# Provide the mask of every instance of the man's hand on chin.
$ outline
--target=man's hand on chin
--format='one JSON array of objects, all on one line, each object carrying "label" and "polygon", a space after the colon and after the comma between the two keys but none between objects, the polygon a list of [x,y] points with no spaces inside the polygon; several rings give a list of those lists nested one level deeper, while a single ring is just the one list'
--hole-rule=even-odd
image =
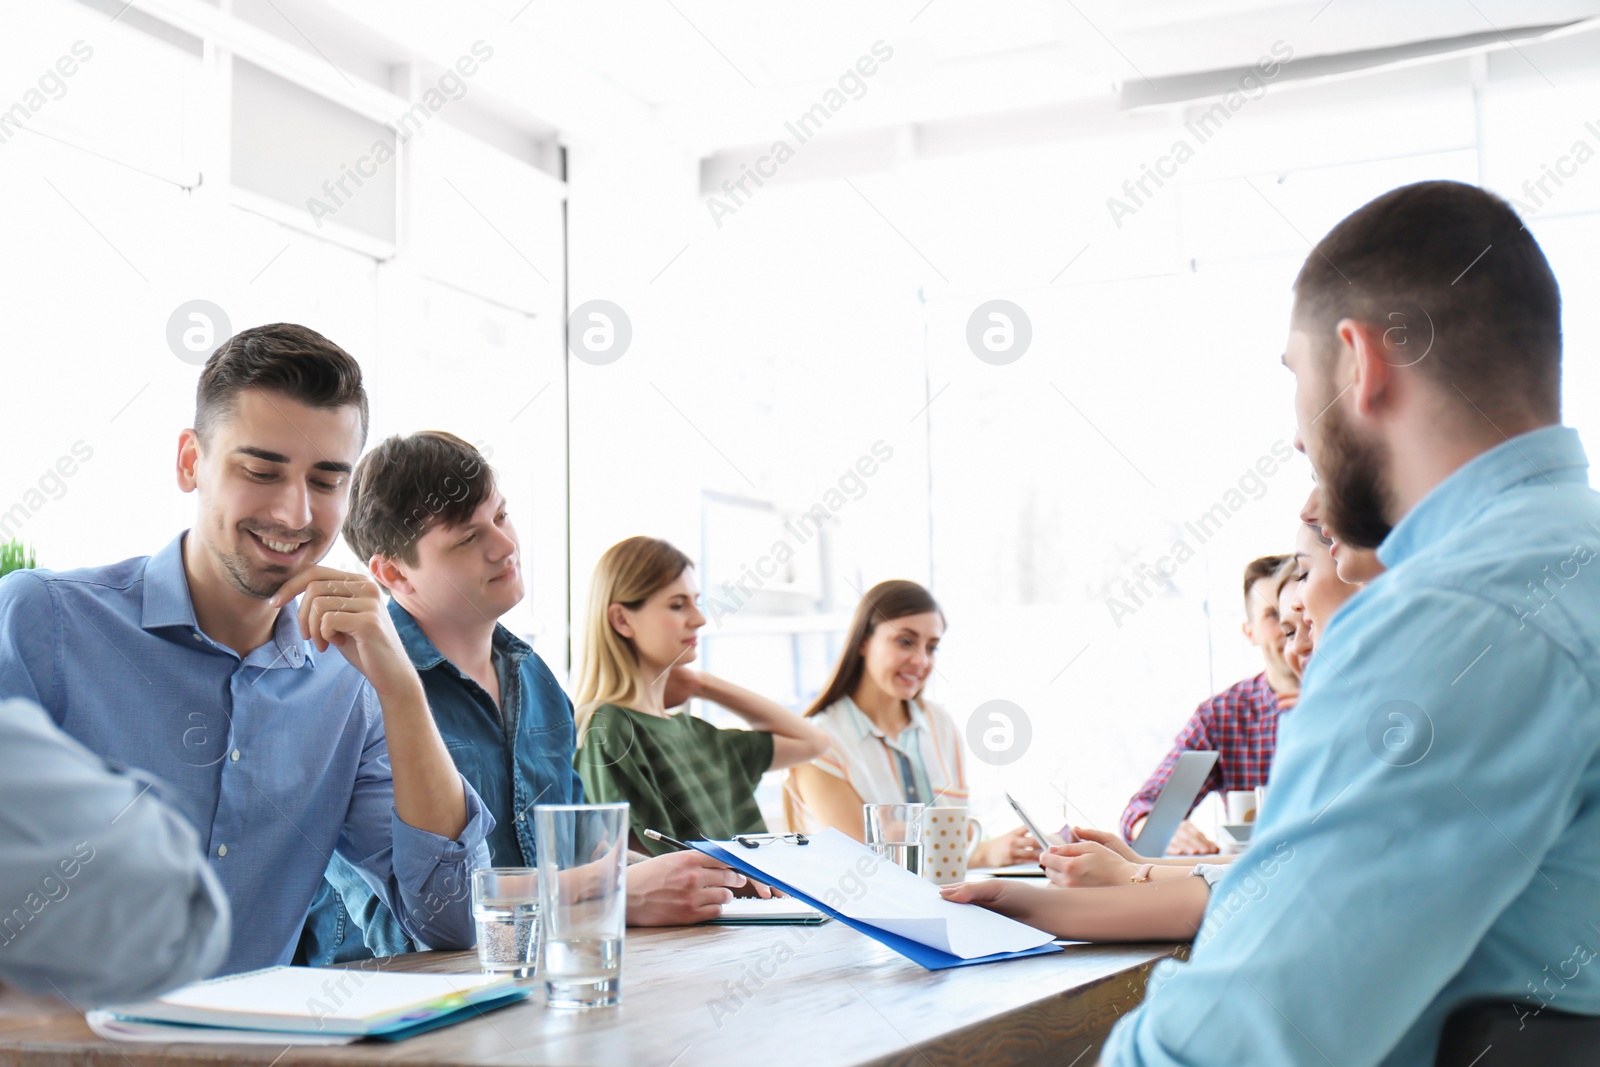
[{"label": "man's hand on chin", "polygon": [[369,576],[318,565],[286,581],[268,602],[278,609],[301,595],[298,617],[302,637],[311,640],[319,652],[331,646],[336,647],[348,662],[367,678],[380,698],[415,688],[419,682],[383,603],[380,586]]}]

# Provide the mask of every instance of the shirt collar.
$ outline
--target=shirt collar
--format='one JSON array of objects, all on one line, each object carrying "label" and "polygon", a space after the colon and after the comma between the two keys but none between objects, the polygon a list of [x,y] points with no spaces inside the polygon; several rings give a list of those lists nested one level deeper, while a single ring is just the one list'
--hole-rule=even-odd
[{"label": "shirt collar", "polygon": [[[413,616],[396,600],[390,597],[388,609],[403,646],[417,671],[432,669],[447,661]],[[514,663],[518,663],[532,652],[532,648],[502,625],[497,623],[493,635],[493,649]]]},{"label": "shirt collar", "polygon": [[1548,482],[1585,482],[1588,461],[1578,434],[1572,427],[1551,425],[1516,436],[1473,458],[1439,483],[1398,522],[1376,551],[1381,562],[1390,569],[1419,553],[1488,505],[1494,497],[1522,483],[1538,479]]},{"label": "shirt collar", "polygon": [[[850,696],[844,697],[855,716],[861,736],[872,735],[887,741],[887,736],[859,707]],[[913,698],[909,703],[910,722],[906,730],[927,726],[926,714],[920,701]]]},{"label": "shirt collar", "polygon": [[[147,560],[144,571],[141,612],[141,627],[146,630],[179,627],[194,633],[199,632],[183,560],[183,543],[189,531],[185,530]],[[297,668],[303,665],[315,666],[315,654],[309,643],[300,637],[297,609],[298,599],[280,609],[275,621],[270,654],[266,654],[268,646],[252,651],[244,660],[252,665]]]},{"label": "shirt collar", "polygon": [[186,530],[148,559],[145,565],[142,602],[141,626],[147,630],[171,626],[180,626],[195,629],[197,625],[183,564],[182,549]]}]

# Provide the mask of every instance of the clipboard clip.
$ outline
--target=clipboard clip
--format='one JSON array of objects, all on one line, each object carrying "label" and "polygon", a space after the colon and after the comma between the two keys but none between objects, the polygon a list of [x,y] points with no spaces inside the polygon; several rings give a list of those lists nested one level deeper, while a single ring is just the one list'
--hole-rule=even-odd
[{"label": "clipboard clip", "polygon": [[809,845],[809,837],[803,833],[776,834],[766,833],[763,834],[737,835],[732,839],[745,848],[754,849],[764,844],[776,843],[782,841],[790,841],[799,846]]}]

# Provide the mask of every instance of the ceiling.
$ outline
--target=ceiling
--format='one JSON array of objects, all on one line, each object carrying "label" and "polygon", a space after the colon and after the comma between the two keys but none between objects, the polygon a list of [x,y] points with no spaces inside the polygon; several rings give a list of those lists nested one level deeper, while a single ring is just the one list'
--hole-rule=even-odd
[{"label": "ceiling", "polygon": [[341,54],[380,53],[392,63],[416,59],[447,67],[477,38],[493,44],[497,59],[481,75],[491,107],[535,129],[556,129],[564,139],[617,136],[648,129],[702,153],[766,140],[783,121],[812,105],[880,40],[895,53],[831,130],[999,114],[1116,98],[1129,85],[1158,95],[1175,76],[1251,65],[1276,45],[1302,59],[1477,35],[1491,47],[1514,47],[1518,28],[1557,26],[1600,15],[1600,0],[1140,0],[854,0],[809,0],[803,5],[706,0],[232,0],[234,12],[301,48],[310,46],[339,63]]}]

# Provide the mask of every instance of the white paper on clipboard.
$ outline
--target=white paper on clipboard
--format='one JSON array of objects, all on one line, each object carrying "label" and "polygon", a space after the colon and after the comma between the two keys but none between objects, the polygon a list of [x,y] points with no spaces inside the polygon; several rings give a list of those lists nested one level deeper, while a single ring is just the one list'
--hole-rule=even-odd
[{"label": "white paper on clipboard", "polygon": [[942,898],[936,885],[874,854],[871,850],[831,827],[800,845],[789,839],[778,839],[750,849],[733,840],[711,842],[772,878],[844,914],[878,928],[963,959],[1021,951],[1052,943],[1052,935],[975,905],[955,903]]}]

